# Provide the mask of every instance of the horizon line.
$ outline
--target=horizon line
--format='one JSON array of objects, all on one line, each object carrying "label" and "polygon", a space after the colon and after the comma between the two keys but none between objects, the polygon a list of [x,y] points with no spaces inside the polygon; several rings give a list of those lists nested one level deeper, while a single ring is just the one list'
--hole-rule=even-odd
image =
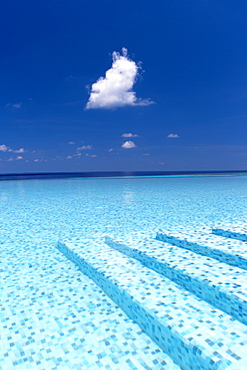
[{"label": "horizon line", "polygon": [[51,179],[86,178],[134,178],[157,177],[164,177],[199,176],[227,176],[236,175],[247,174],[247,170],[211,170],[203,171],[198,171],[98,171],[70,172],[54,171],[18,173],[4,173],[0,174],[0,181],[11,180]]}]

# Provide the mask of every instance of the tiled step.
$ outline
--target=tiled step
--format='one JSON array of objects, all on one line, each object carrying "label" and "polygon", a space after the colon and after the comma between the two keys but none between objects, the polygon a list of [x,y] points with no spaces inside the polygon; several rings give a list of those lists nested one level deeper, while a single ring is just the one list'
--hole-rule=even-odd
[{"label": "tiled step", "polygon": [[214,308],[168,279],[147,268],[137,261],[128,257],[104,244],[98,244],[90,242],[70,239],[58,242],[58,248],[65,256],[78,265],[82,272],[92,278],[96,284],[100,286],[110,298],[122,308],[159,346],[166,353],[184,370],[246,370],[247,356],[246,350],[247,340],[247,327],[219,310]]},{"label": "tiled step", "polygon": [[235,239],[245,242],[247,242],[247,231],[246,227],[240,226],[231,227],[229,228],[224,227],[222,228],[216,228],[212,229],[212,233],[216,235],[228,238]]},{"label": "tiled step", "polygon": [[191,230],[179,229],[171,230],[164,230],[158,231],[156,235],[156,239],[181,248],[187,249],[199,254],[210,257],[230,265],[235,266],[247,270],[247,244],[241,241],[237,240],[230,239],[228,240],[217,235],[214,235],[210,233],[202,233],[197,231]]},{"label": "tiled step", "polygon": [[144,265],[165,276],[209,303],[229,314],[246,325],[247,323],[247,271],[219,262],[214,259],[196,254],[190,251],[155,240],[139,238],[134,236],[122,239],[114,239],[107,237],[106,242],[109,246],[125,254],[138,260]]}]

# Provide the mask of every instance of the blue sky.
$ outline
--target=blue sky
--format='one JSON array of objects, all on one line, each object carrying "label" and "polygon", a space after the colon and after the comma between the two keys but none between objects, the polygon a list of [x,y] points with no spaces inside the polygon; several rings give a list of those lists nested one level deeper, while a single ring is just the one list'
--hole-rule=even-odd
[{"label": "blue sky", "polygon": [[93,0],[32,1],[2,0],[0,9],[0,173],[56,171],[155,171],[202,170],[247,170],[247,4],[245,0],[187,1]]}]

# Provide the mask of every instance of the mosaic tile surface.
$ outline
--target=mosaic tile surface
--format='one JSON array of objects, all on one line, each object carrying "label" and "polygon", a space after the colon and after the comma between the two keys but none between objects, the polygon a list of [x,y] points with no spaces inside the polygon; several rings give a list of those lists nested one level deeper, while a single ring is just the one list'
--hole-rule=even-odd
[{"label": "mosaic tile surface", "polygon": [[[98,347],[89,326],[83,323],[89,322],[86,313],[90,313],[90,322],[97,322],[96,302],[100,301],[103,313],[109,309],[113,316],[109,324],[104,323],[100,338],[104,339],[104,327],[117,332],[123,327],[115,305],[108,306],[100,290],[57,251],[55,247],[59,238],[76,235],[93,241],[102,240],[113,233],[125,237],[130,232],[141,231],[153,233],[155,229],[173,228],[178,226],[196,228],[207,227],[212,229],[223,225],[246,224],[247,215],[246,176],[224,178],[181,178],[137,179],[84,179],[13,181],[0,182],[0,243],[1,283],[5,279],[1,287],[1,303],[4,309],[1,313],[1,334],[5,344],[0,350],[0,366],[3,370],[22,369],[77,369],[98,368],[100,363],[107,369],[109,357],[104,355],[106,345],[101,341]],[[118,358],[120,362],[131,356],[128,367],[143,369],[144,356],[152,363],[146,362],[151,369],[161,369],[166,366],[162,361],[156,345],[140,341],[139,328],[135,330],[129,321],[130,331],[126,325],[126,332],[132,332],[129,347],[143,348],[140,352],[131,350],[124,356],[116,349],[110,360],[110,366],[119,370],[119,364],[113,364],[112,358]],[[80,322],[71,324],[72,311]],[[101,357],[100,362],[95,363],[94,350]],[[78,345],[78,338],[83,336],[84,342]],[[6,348],[11,349],[8,356],[4,356]],[[100,333],[100,328],[94,328],[92,332]],[[121,347],[121,338],[115,344]],[[83,301],[80,287],[83,286]],[[25,350],[25,356],[22,351],[22,346]],[[74,326],[76,331],[70,331]],[[78,312],[84,308],[85,312]]]},{"label": "mosaic tile surface", "polygon": [[143,233],[133,233],[120,240],[116,237],[112,238],[106,238],[106,243],[114,248],[131,257],[135,258],[148,267],[174,281],[204,300],[231,315],[243,323],[247,324],[247,271],[231,266],[208,257],[205,257],[184,249],[154,240],[154,234],[148,236]]},{"label": "mosaic tile surface", "polygon": [[137,261],[128,257],[104,244],[93,243],[89,240],[80,241],[78,237],[63,240],[59,242],[58,247],[68,258],[78,265],[83,272],[89,276],[106,291],[108,295],[154,339],[159,345],[164,350],[181,366],[185,369],[202,369],[206,370],[221,369],[230,369],[241,370],[245,369],[247,361],[247,355],[244,347],[247,345],[247,327],[232,318],[221,311],[214,308],[166,278],[147,268]]},{"label": "mosaic tile surface", "polygon": [[245,242],[238,240],[222,238],[221,236],[215,235],[209,232],[202,231],[190,229],[186,229],[178,227],[171,230],[162,229],[158,231],[156,235],[156,239],[179,247],[191,250],[196,253],[202,254],[228,264],[239,267],[243,269],[247,270],[247,245]]},{"label": "mosaic tile surface", "polygon": [[177,366],[139,329],[91,280],[86,277],[56,250],[55,245],[43,242],[35,244],[30,240],[23,248],[14,237],[9,237],[9,241],[5,243],[5,248],[2,252],[1,261],[1,273],[0,334],[1,338],[0,357],[0,368],[4,370],[17,369],[57,369],[61,368],[74,369],[155,369],[178,370]]},{"label": "mosaic tile surface", "polygon": [[247,225],[242,225],[244,224],[240,225],[228,225],[230,226],[224,225],[220,226],[217,228],[212,229],[212,232],[213,234],[228,238],[235,239],[242,241],[247,242]]}]

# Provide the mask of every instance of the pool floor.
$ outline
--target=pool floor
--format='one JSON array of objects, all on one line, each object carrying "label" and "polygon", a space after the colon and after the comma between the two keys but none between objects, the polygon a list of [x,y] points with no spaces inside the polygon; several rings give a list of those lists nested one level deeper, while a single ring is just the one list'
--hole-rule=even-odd
[{"label": "pool floor", "polygon": [[[245,322],[245,289],[246,274],[244,254],[247,212],[246,176],[228,178],[140,179],[90,179],[6,181],[0,183],[1,212],[0,217],[0,238],[1,248],[0,273],[1,279],[0,370],[25,369],[98,369],[233,370],[246,370],[247,329]],[[157,240],[157,233],[181,240],[175,244]],[[227,304],[220,305],[222,297],[231,301],[231,313],[227,312]],[[207,276],[200,276],[196,267],[199,263]],[[59,247],[59,243],[72,252],[67,254]],[[165,276],[161,263],[162,259],[166,260]],[[227,241],[223,249],[216,240]],[[220,230],[221,235],[212,234],[212,230]],[[119,243],[124,246],[124,250],[117,250]],[[158,326],[163,332],[157,336]],[[217,256],[223,254],[224,258],[220,260]],[[161,295],[166,288],[169,293]]]},{"label": "pool floor", "polygon": [[0,369],[14,369],[93,369],[178,369],[171,359],[163,353],[155,343],[133,323],[119,307],[114,304],[100,288],[91,280],[80,272],[76,266],[65,258],[56,248],[54,244],[44,240],[35,243],[31,240],[23,247],[16,242],[16,238],[9,236],[8,241],[3,242],[5,249],[2,253],[1,264],[1,326]]}]

